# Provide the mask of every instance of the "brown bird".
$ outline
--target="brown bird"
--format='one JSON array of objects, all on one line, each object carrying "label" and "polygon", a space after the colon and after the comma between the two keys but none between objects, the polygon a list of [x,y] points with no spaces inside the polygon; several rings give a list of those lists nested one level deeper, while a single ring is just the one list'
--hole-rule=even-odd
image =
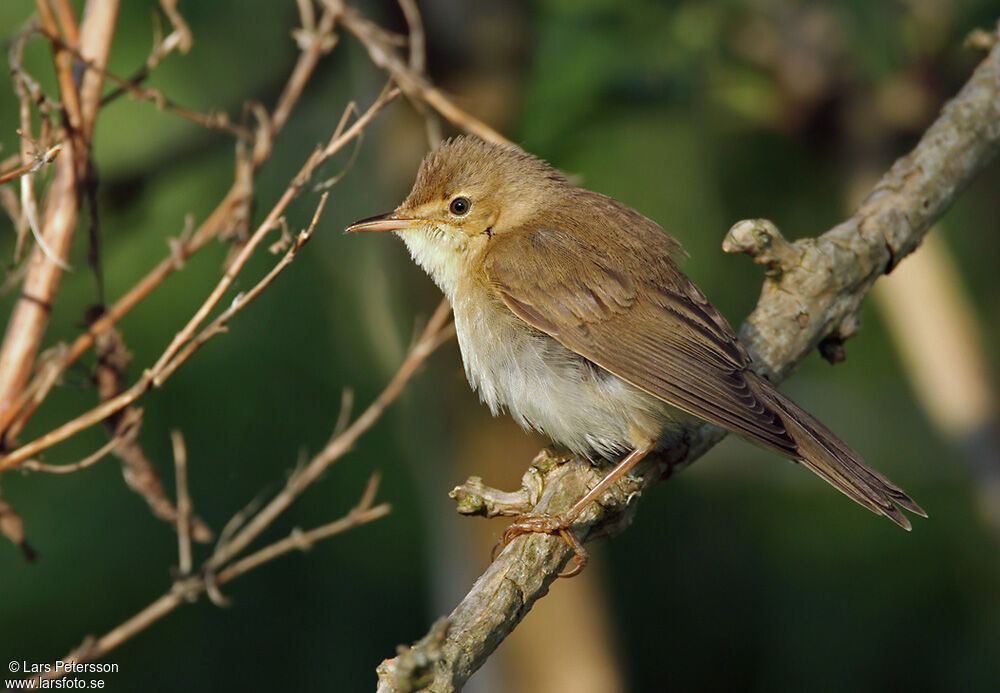
[{"label": "brown bird", "polygon": [[676,264],[684,250],[660,226],[618,201],[572,185],[559,170],[515,147],[494,145],[468,136],[443,142],[423,160],[410,195],[394,212],[355,223],[347,231],[394,231],[451,302],[467,379],[495,415],[505,409],[525,428],[539,431],[574,453],[589,458],[624,459],[563,517],[522,516],[505,536],[505,541],[524,531],[560,532],[578,551],[581,562],[586,558],[574,536],[567,531],[583,509],[646,455],[669,443],[692,417],[716,424],[803,464],[854,501],[910,530],[910,523],[898,506],[927,517],[909,496],[873,468],[825,426],[751,370],[751,358],[726,320]]}]

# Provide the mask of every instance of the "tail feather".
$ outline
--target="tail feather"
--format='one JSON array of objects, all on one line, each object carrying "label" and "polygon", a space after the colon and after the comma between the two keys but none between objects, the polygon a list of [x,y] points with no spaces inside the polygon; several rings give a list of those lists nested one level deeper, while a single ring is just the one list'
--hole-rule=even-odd
[{"label": "tail feather", "polygon": [[923,517],[927,517],[927,513],[902,490],[877,471],[866,465],[860,456],[815,418],[764,380],[752,375],[748,380],[758,394],[772,405],[783,421],[788,432],[796,443],[799,461],[834,487],[858,503],[874,512],[885,516],[906,530],[911,530],[910,520],[900,511],[900,507]]}]

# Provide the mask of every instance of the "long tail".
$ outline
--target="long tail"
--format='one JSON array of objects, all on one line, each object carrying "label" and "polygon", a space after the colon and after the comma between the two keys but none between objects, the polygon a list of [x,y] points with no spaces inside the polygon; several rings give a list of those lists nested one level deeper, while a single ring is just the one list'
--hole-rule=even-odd
[{"label": "long tail", "polygon": [[766,381],[756,375],[748,374],[747,380],[761,398],[771,403],[782,419],[787,430],[797,444],[798,460],[834,487],[861,505],[878,514],[884,515],[906,530],[911,530],[911,523],[898,507],[903,508],[923,517],[927,517],[927,513],[903,491],[881,474],[865,464],[861,457],[820,422]]}]

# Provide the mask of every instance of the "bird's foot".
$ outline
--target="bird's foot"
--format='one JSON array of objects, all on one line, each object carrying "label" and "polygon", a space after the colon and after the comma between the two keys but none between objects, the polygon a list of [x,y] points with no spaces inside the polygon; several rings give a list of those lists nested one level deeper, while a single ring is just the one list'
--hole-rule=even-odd
[{"label": "bird's foot", "polygon": [[559,575],[565,578],[572,577],[580,573],[585,567],[589,559],[588,553],[571,529],[572,520],[543,513],[526,513],[518,517],[507,529],[499,541],[494,546],[491,555],[491,559],[495,559],[498,554],[518,536],[530,533],[559,534],[573,550],[575,566],[570,570]]}]

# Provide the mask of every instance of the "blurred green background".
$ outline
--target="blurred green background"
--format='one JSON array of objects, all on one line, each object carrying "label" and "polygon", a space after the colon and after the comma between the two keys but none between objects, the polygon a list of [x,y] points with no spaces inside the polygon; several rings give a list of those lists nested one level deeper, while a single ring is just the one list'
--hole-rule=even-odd
[{"label": "blurred green background", "polygon": [[[422,0],[431,76],[463,106],[586,185],[630,204],[674,234],[692,255],[685,268],[735,325],[753,308],[763,276],[747,259],[721,253],[724,232],[738,219],[765,216],[791,237],[816,235],[846,217],[852,192],[908,150],[981,58],[962,39],[1000,19],[998,0],[868,2],[543,0],[527,3]],[[635,525],[599,548],[589,572],[606,621],[600,634],[616,661],[611,679],[624,690],[996,690],[1000,677],[1000,548],[987,520],[967,448],[936,431],[922,410],[878,312],[869,301],[846,362],[834,368],[813,354],[784,388],[912,495],[931,513],[909,535],[859,509],[803,470],[733,439],[644,499]],[[104,677],[111,691],[372,690],[375,666],[453,607],[488,560],[488,545],[471,532],[499,536],[505,523],[458,517],[446,491],[474,472],[496,486],[515,486],[537,443],[480,408],[465,382],[456,345],[438,352],[381,422],[266,534],[270,540],[333,520],[350,509],[374,469],[384,473],[380,498],[394,505],[390,517],[269,564],[224,588],[233,605],[221,610],[205,600],[182,608],[109,655],[122,672]],[[405,195],[426,145],[420,120],[401,99],[369,128],[351,172],[334,188],[320,229],[289,271],[161,389],[144,397],[143,447],[173,488],[169,430],[180,429],[188,440],[191,490],[196,510],[216,531],[253,497],[278,490],[301,454],[321,448],[334,426],[343,388],[354,388],[359,408],[375,396],[402,358],[416,323],[431,313],[439,295],[395,239],[345,237],[346,223],[393,207]],[[29,565],[14,546],[0,542],[0,656],[45,663],[119,624],[169,588],[176,557],[176,536],[122,483],[119,462],[111,458],[71,476],[4,474],[2,492],[20,513],[40,560]],[[232,182],[233,141],[126,97],[101,112],[95,144],[107,295],[115,300],[162,258],[188,213],[202,221]],[[295,1],[179,2],[196,38],[190,54],[168,58],[148,82],[187,107],[240,114],[244,100],[273,104],[297,55],[290,33],[298,24]],[[370,104],[385,81],[356,40],[347,34],[322,64],[257,181],[258,222],[316,143],[328,138],[348,100]],[[968,190],[938,226],[961,268],[993,373],[1000,372],[1000,205],[1000,167],[994,166]],[[138,378],[216,283],[227,247],[213,242],[120,323]],[[73,339],[96,296],[80,230],[45,343]],[[28,441],[94,404],[92,353],[70,372],[21,438]],[[109,69],[128,76],[146,60],[157,2],[124,2]],[[517,690],[516,655],[507,643],[468,690]],[[97,427],[46,453],[47,462],[74,462],[107,440]],[[18,148],[16,99],[0,87],[0,140],[4,156]],[[28,0],[0,4],[3,51],[34,9]],[[406,32],[396,4],[379,1],[356,6],[389,29]],[[49,50],[37,40],[28,50],[28,68],[49,88],[54,82]],[[304,194],[287,214],[293,229],[306,224],[318,197]],[[275,260],[260,252],[235,287],[247,289]],[[11,221],[0,217],[0,256],[8,263],[13,246]],[[536,657],[556,663],[573,643],[556,640]],[[348,161],[345,152],[320,172],[332,176]],[[477,463],[488,456],[505,459],[500,471]],[[14,302],[0,297],[3,316]]]}]

